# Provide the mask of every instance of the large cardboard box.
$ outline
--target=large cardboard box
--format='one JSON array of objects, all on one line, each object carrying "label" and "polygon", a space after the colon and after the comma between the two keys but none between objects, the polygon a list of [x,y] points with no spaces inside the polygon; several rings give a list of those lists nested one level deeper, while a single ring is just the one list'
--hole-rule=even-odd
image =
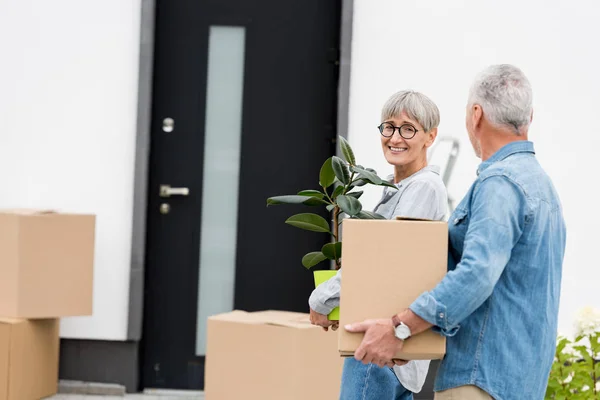
[{"label": "large cardboard box", "polygon": [[249,313],[242,310],[210,317],[208,321],[205,387],[206,400],[230,400],[234,399],[257,400],[330,400],[339,398],[343,360],[337,351],[337,333],[332,331],[327,332],[310,324],[308,314],[277,311],[266,311]]},{"label": "large cardboard box", "polygon": [[[343,257],[342,266],[343,272],[340,305],[340,326],[369,319],[388,318],[405,309],[421,294],[434,288],[445,276],[447,268],[448,232],[446,222],[404,219],[394,220],[369,220],[347,219],[343,221]],[[406,340],[401,352],[397,352],[396,358],[408,360],[423,359],[442,359],[445,353],[445,338],[430,329]],[[361,342],[364,334],[350,333],[340,328],[338,349],[341,355],[348,356],[352,355]]]},{"label": "large cardboard box", "polygon": [[30,210],[0,210],[0,316],[20,318],[47,318],[92,315],[93,268],[95,232],[95,215],[68,214]]},{"label": "large cardboard box", "polygon": [[58,383],[59,349],[59,319],[28,320],[0,318],[0,400],[37,400],[57,393]]}]

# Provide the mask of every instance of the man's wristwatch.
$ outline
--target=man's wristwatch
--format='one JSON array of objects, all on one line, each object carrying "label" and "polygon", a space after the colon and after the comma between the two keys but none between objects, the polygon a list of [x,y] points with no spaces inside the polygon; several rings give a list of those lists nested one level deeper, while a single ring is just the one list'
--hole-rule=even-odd
[{"label": "man's wristwatch", "polygon": [[409,327],[401,321],[400,320],[397,315],[392,316],[392,321],[395,331],[395,335],[398,339],[403,340],[405,340],[411,336],[411,331]]}]

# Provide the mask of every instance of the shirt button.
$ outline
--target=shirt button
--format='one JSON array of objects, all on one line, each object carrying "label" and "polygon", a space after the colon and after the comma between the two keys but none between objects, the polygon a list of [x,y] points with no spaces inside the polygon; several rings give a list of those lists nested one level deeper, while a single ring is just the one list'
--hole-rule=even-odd
[{"label": "shirt button", "polygon": [[444,313],[439,313],[439,317],[443,319],[445,315]]}]

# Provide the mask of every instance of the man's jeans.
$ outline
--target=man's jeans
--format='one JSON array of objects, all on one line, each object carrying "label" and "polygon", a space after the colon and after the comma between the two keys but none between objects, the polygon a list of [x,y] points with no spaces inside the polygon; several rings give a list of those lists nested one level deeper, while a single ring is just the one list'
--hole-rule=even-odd
[{"label": "man's jeans", "polygon": [[374,364],[370,364],[366,365],[350,357],[345,360],[344,365],[341,386],[340,400],[413,400],[413,394],[402,386],[392,369],[388,367],[381,368]]}]

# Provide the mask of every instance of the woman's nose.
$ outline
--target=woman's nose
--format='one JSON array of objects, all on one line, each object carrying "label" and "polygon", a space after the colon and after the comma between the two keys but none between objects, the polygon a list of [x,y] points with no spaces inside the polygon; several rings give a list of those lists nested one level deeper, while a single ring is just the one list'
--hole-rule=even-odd
[{"label": "woman's nose", "polygon": [[405,143],[405,139],[401,136],[399,132],[396,130],[392,136],[390,138],[390,143],[394,143],[403,144]]}]

